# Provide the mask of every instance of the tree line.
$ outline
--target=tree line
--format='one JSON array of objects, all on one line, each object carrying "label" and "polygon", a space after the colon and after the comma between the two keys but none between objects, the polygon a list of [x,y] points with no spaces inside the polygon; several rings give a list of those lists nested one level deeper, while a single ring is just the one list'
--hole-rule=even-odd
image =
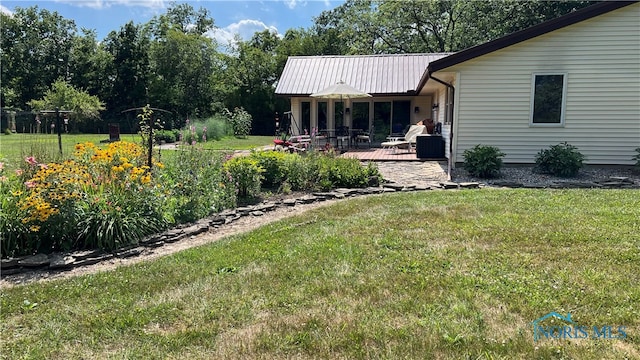
[{"label": "tree line", "polygon": [[142,24],[128,22],[99,41],[93,29],[77,29],[74,21],[37,6],[15,9],[11,15],[0,14],[0,59],[1,63],[0,106],[4,109],[30,110],[55,87],[68,86],[96,97],[105,105],[98,118],[93,112],[78,118],[83,131],[104,130],[108,122],[121,122],[125,116],[122,111],[147,104],[168,110],[174,114],[166,126],[181,127],[187,118],[209,117],[227,108],[243,107],[254,117],[254,133],[273,134],[273,114],[289,110],[288,100],[275,97],[274,88],[289,55],[355,55],[458,51],[562,15],[593,3],[593,1],[441,0],[407,1],[377,0],[348,0],[342,5],[319,14],[309,28],[288,29],[282,37],[267,30],[255,33],[251,39],[245,41],[236,36],[233,45],[219,44],[209,34],[215,27],[215,22],[209,11],[203,8],[196,9],[188,3],[172,4],[161,14]]}]

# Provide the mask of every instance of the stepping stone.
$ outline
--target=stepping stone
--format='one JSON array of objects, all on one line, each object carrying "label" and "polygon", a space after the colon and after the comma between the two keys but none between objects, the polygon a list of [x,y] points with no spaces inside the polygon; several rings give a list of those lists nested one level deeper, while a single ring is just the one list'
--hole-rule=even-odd
[{"label": "stepping stone", "polygon": [[297,200],[295,199],[285,199],[284,201],[283,199],[283,204],[287,206],[295,206],[297,202]]},{"label": "stepping stone", "polygon": [[383,184],[383,188],[388,188],[393,189],[397,191],[399,191],[403,189],[404,187],[404,185],[395,183],[386,183],[388,184]]},{"label": "stepping stone", "polygon": [[76,260],[75,261],[74,257],[68,254],[52,254],[50,257],[50,261],[49,268],[52,269],[61,269],[69,267],[73,264],[74,264]]},{"label": "stepping stone", "polygon": [[140,255],[144,250],[144,248],[142,247],[137,247],[123,251],[115,253],[117,257],[124,258]]},{"label": "stepping stone", "polygon": [[512,181],[502,180],[497,180],[492,183],[492,185],[496,186],[514,188],[520,188],[524,186],[522,183]]},{"label": "stepping stone", "polygon": [[18,262],[24,258],[12,258],[10,259],[2,259],[0,262],[0,269],[4,270],[6,269],[15,268],[19,266]]},{"label": "stepping stone", "polygon": [[445,189],[457,189],[459,188],[459,184],[454,182],[441,182],[440,185]]},{"label": "stepping stone", "polygon": [[43,254],[38,254],[36,255],[30,256],[19,261],[18,264],[25,267],[39,267],[46,266],[50,264],[50,261],[47,255]]},{"label": "stepping stone", "polygon": [[459,184],[461,188],[479,188],[480,186],[481,185],[477,182],[463,182]]},{"label": "stepping stone", "polygon": [[77,252],[72,253],[71,256],[77,261],[83,260],[89,258],[93,258],[101,256],[103,253],[103,251],[98,249],[98,250],[83,251]]}]

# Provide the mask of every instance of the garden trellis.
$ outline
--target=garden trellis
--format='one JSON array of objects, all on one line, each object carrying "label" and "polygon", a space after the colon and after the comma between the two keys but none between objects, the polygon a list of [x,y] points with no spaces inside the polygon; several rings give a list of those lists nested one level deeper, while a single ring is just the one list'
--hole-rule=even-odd
[{"label": "garden trellis", "polygon": [[148,161],[147,165],[151,170],[152,166],[152,162],[153,140],[153,111],[158,111],[171,114],[173,113],[170,111],[158,108],[153,108],[148,105],[144,107],[139,107],[128,109],[121,112],[124,113],[135,111],[140,111],[151,110],[151,112],[148,121],[149,130],[148,147]]}]

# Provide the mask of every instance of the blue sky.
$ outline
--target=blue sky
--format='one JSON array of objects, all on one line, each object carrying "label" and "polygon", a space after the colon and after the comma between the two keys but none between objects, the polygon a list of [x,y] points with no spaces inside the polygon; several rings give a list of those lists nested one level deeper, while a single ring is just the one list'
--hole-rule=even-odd
[{"label": "blue sky", "polygon": [[[218,28],[211,36],[217,39],[221,45],[225,45],[232,38],[234,33],[239,33],[244,40],[249,39],[254,32],[270,29],[282,35],[290,28],[309,28],[313,23],[313,18],[323,11],[332,9],[342,4],[345,0],[277,0],[257,1],[205,0],[192,0],[188,1],[177,1],[178,3],[189,2],[196,10],[201,7],[208,9]],[[164,13],[171,2],[167,0],[55,0],[39,1],[17,0],[0,0],[0,11],[11,13],[17,7],[25,8],[35,5],[51,11],[56,11],[65,18],[74,20],[78,29],[83,28],[96,29],[98,40],[102,40],[111,30],[119,30],[121,26],[131,20],[138,24],[147,22],[155,15]]]}]

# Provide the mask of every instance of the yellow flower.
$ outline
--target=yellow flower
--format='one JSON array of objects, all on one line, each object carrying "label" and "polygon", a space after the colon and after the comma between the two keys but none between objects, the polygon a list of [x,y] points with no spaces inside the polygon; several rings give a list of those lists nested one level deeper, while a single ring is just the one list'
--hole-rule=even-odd
[{"label": "yellow flower", "polygon": [[31,227],[30,225],[30,231],[33,232],[38,232],[40,230],[40,226],[36,225],[32,225]]}]

